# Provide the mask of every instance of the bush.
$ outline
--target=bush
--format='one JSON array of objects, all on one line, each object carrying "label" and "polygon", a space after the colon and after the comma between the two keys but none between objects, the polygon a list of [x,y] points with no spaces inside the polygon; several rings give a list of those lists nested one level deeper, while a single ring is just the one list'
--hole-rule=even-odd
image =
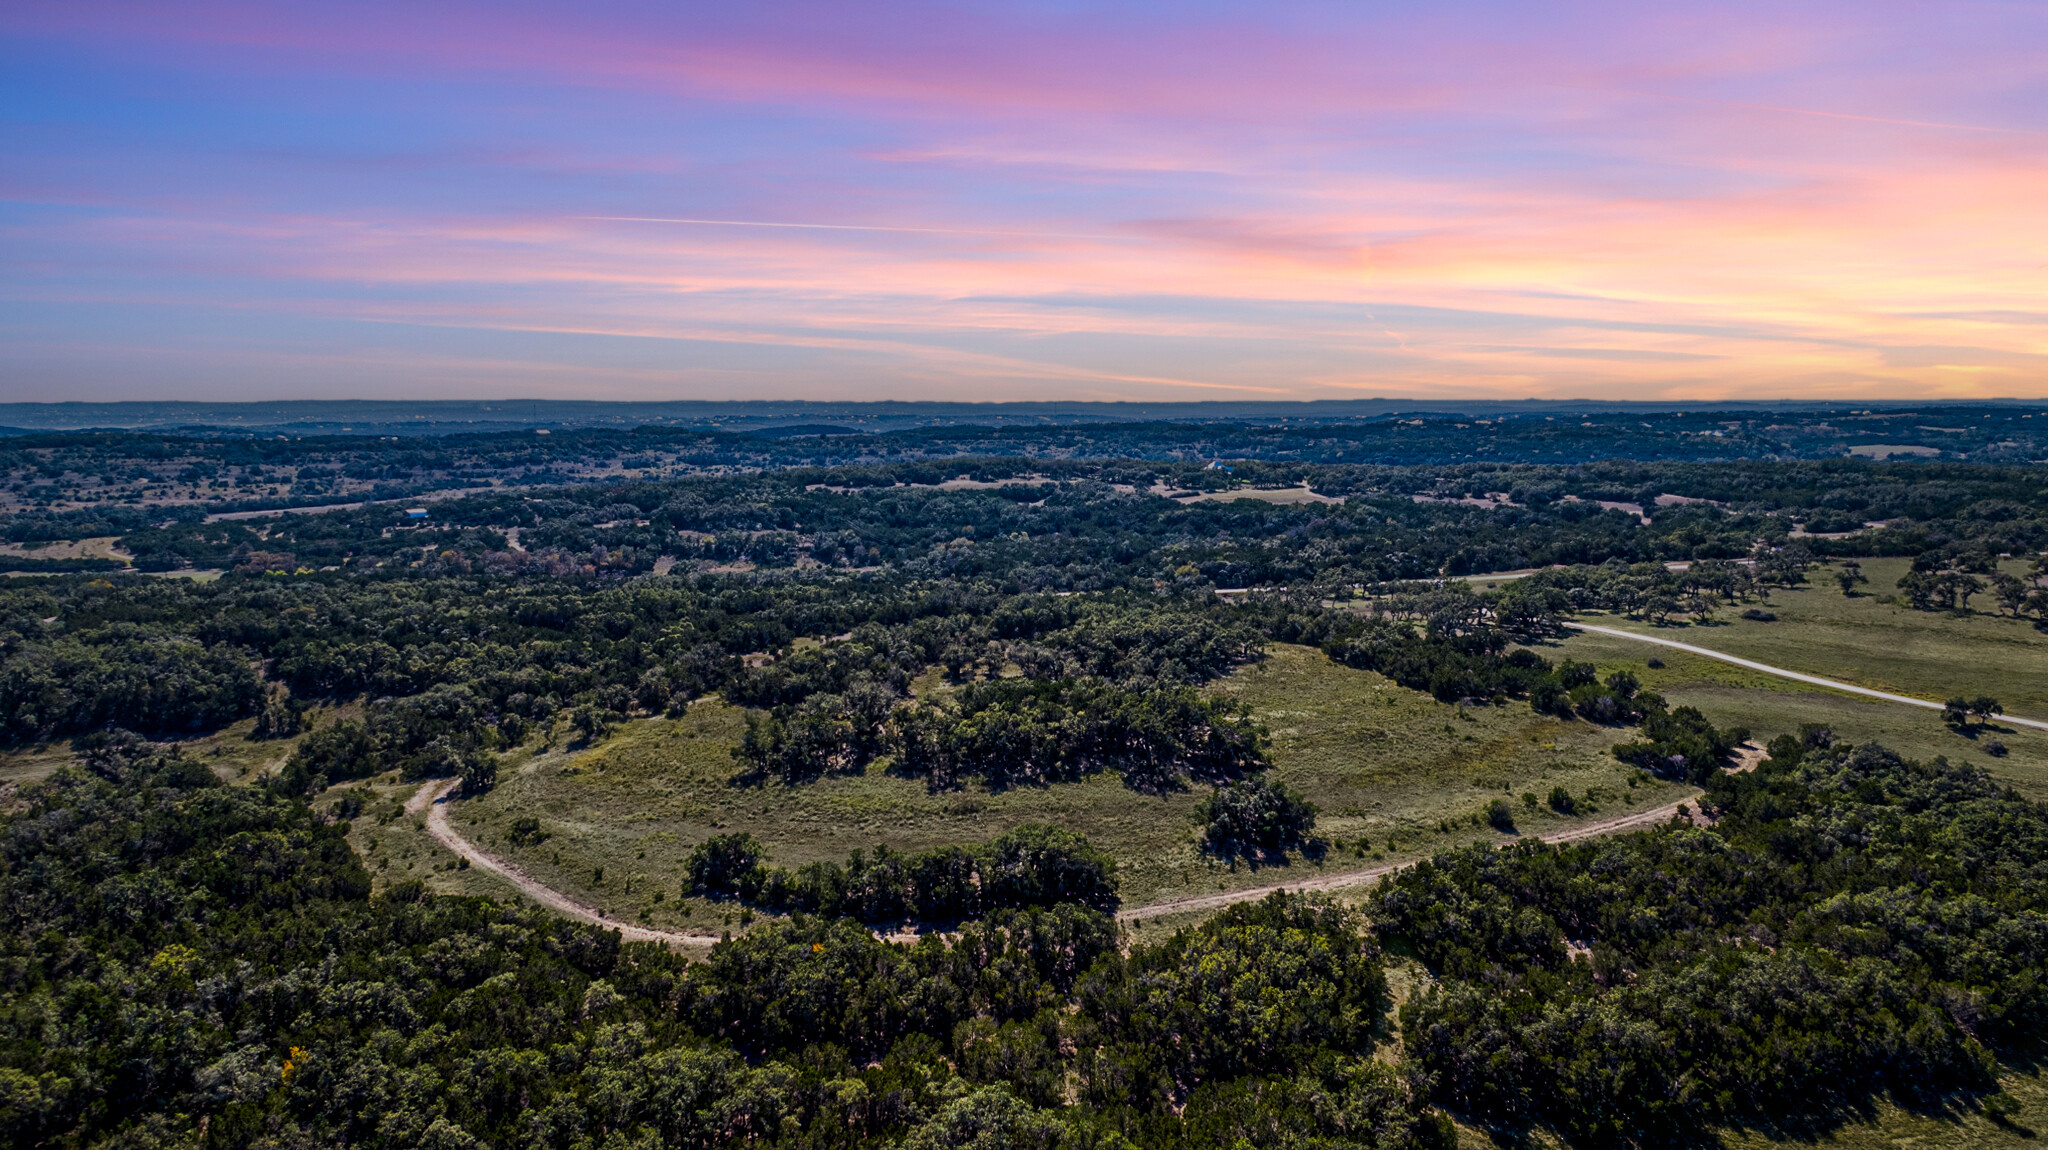
[{"label": "bush", "polygon": [[1284,860],[1288,849],[1306,846],[1316,821],[1317,807],[1280,783],[1268,782],[1263,774],[1257,774],[1214,790],[1196,806],[1195,818],[1204,825],[1204,849],[1225,859],[1247,858]]},{"label": "bush", "polygon": [[495,787],[499,765],[498,757],[490,752],[474,751],[463,757],[460,777],[462,793],[469,796],[480,795]]},{"label": "bush", "polygon": [[549,836],[541,827],[539,820],[534,817],[528,816],[515,819],[510,827],[509,838],[514,844],[522,846],[535,846],[546,840]]},{"label": "bush", "polygon": [[689,882],[684,894],[694,893],[729,896],[740,892],[749,879],[755,879],[765,852],[761,844],[748,834],[740,833],[714,836],[694,849],[685,863]]},{"label": "bush", "polygon": [[1554,787],[1549,796],[1548,802],[1551,809],[1559,813],[1567,815],[1575,814],[1577,810],[1577,802],[1573,797],[1562,785]]},{"label": "bush", "polygon": [[1516,829],[1512,808],[1505,799],[1494,799],[1488,805],[1486,815],[1489,824],[1503,833],[1514,833]]},{"label": "bush", "polygon": [[1715,774],[1722,762],[1749,736],[1745,728],[1717,729],[1697,709],[1683,705],[1673,711],[1653,710],[1642,722],[1643,739],[1613,747],[1615,758],[1666,778],[1702,785]]}]

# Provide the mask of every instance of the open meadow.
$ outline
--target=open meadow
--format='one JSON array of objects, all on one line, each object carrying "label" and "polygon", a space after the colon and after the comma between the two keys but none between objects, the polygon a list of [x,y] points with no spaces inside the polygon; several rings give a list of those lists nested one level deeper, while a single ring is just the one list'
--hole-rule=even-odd
[{"label": "open meadow", "polygon": [[[1490,799],[1510,799],[1520,834],[1540,835],[1683,797],[1688,789],[1642,776],[1607,753],[1627,732],[1533,715],[1525,705],[1461,708],[1394,685],[1376,674],[1337,666],[1311,648],[1275,644],[1267,659],[1221,680],[1213,689],[1248,703],[1272,736],[1273,775],[1319,805],[1318,830],[1333,846],[1320,862],[1297,858],[1288,867],[1230,868],[1200,853],[1192,810],[1207,787],[1158,796],[1131,791],[1113,773],[1053,786],[930,793],[921,780],[897,777],[880,764],[860,776],[830,777],[798,787],[734,785],[732,751],[744,729],[744,712],[714,699],[699,701],[678,718],[635,720],[598,745],[523,750],[507,757],[496,789],[454,805],[450,822],[461,834],[545,884],[620,918],[666,929],[724,927],[738,918],[737,908],[679,897],[688,852],[711,835],[745,831],[762,841],[778,866],[839,859],[881,845],[904,851],[983,841],[1027,822],[1048,822],[1083,834],[1118,860],[1125,906],[1369,869],[1467,842],[1507,840],[1479,817]],[[498,880],[458,866],[408,819],[359,820],[354,836],[382,882],[424,878],[437,889],[482,892]],[[543,841],[515,842],[511,824],[523,816],[539,819]],[[389,813],[410,789],[380,781],[377,808]],[[1547,800],[1560,785],[1573,796],[1575,814],[1555,812]]]},{"label": "open meadow", "polygon": [[[2048,636],[2030,621],[1986,613],[1959,614],[1913,610],[1896,600],[1891,587],[1910,565],[1904,560],[1863,560],[1869,583],[1853,598],[1843,596],[1825,568],[1814,569],[1811,586],[1773,592],[1765,608],[1776,621],[1749,620],[1730,610],[1710,624],[1656,627],[1620,616],[1588,614],[1587,622],[1678,641],[1807,674],[1929,700],[1990,695],[2017,717],[2048,720]],[[1605,671],[1626,666],[1674,702],[1695,705],[1716,724],[1748,726],[1760,741],[1819,722],[1851,742],[1879,742],[1913,758],[1949,757],[1978,764],[2032,796],[2048,797],[2048,733],[2001,722],[1952,730],[1937,712],[1846,694],[1684,652],[1599,634],[1581,633],[1537,648],[1550,658],[1568,657],[1597,663]],[[2007,749],[2003,757],[1986,751],[1994,742]],[[1988,596],[1978,596],[1977,606],[1989,608]]]}]

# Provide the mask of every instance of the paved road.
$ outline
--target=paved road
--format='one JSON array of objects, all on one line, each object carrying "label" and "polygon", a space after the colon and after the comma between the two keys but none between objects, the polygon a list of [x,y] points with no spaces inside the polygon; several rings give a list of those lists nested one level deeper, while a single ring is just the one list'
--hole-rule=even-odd
[{"label": "paved road", "polygon": [[[1573,622],[1564,625],[1578,630],[1653,644],[1679,650],[1792,680],[1900,704],[1935,710],[1944,710],[1944,703],[1886,692],[1802,673],[1738,657],[1699,646],[1616,628]],[[1995,713],[1990,718],[1997,721],[2040,730],[2048,730],[2048,723]]]}]

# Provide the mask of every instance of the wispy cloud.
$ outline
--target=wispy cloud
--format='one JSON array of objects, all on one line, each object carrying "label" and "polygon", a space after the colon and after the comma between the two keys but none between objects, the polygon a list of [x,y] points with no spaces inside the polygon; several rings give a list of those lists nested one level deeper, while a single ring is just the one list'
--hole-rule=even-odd
[{"label": "wispy cloud", "polygon": [[1046,238],[1104,240],[1111,241],[1127,240],[1134,237],[1103,234],[1069,233],[1017,230],[816,223],[631,216],[575,216],[577,220],[751,228],[776,228],[821,231],[835,231]]},{"label": "wispy cloud", "polygon": [[478,395],[512,379],[525,391],[898,396],[1489,394],[1528,395],[2043,394],[2048,353],[2048,158],[2040,147],[2048,9],[1830,0],[1797,9],[1746,1],[1705,10],[1516,0],[1432,6],[950,4],[447,5],[231,0],[83,0],[11,13],[0,59],[11,107],[0,159],[0,381],[13,396],[118,395],[386,387],[414,371],[421,387]]}]

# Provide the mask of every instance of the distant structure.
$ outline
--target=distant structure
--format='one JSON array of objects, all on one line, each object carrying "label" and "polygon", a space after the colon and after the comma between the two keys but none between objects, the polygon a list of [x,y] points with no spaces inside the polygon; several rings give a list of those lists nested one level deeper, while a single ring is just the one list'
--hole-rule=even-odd
[{"label": "distant structure", "polygon": [[408,508],[405,513],[410,520],[425,520],[428,516],[428,510],[425,508]]}]

